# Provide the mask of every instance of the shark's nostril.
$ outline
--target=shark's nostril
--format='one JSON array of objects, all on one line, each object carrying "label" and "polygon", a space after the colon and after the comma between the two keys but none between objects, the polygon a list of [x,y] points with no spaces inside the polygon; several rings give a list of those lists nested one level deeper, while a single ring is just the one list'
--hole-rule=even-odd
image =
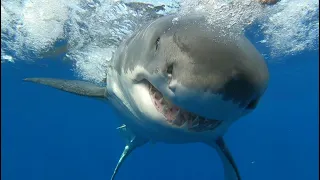
[{"label": "shark's nostril", "polygon": [[167,67],[167,71],[166,71],[169,76],[172,76],[173,70],[173,64],[171,64]]}]

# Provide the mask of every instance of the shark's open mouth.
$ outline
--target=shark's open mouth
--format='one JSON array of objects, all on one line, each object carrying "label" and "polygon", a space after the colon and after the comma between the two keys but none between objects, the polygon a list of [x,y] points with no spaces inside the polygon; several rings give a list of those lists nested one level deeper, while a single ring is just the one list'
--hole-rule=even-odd
[{"label": "shark's open mouth", "polygon": [[156,108],[159,112],[163,114],[166,119],[167,122],[172,125],[178,127],[191,131],[198,132],[213,130],[217,127],[219,126],[222,121],[212,119],[208,119],[204,117],[202,117],[198,115],[184,110],[177,106],[173,104],[169,101],[165,99],[161,93],[150,83],[148,83],[149,89],[149,93],[154,104]]}]

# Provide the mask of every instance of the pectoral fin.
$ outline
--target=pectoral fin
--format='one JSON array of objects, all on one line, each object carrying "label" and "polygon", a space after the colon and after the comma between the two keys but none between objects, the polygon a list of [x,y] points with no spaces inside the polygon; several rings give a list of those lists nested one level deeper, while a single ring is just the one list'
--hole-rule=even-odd
[{"label": "pectoral fin", "polygon": [[79,95],[92,97],[101,98],[107,98],[106,96],[105,89],[104,87],[100,87],[92,83],[76,80],[65,80],[61,79],[45,78],[27,78],[23,81],[28,81],[45,85],[64,91],[72,93]]},{"label": "pectoral fin", "polygon": [[221,136],[218,140],[205,143],[212,147],[216,149],[221,160],[223,164],[224,170],[224,174],[225,180],[241,180],[240,174],[235,162],[222,137]]},{"label": "pectoral fin", "polygon": [[123,125],[117,128],[121,133],[122,134],[126,141],[126,145],[115,168],[113,174],[111,178],[111,180],[115,180],[114,179],[116,175],[124,161],[130,154],[132,152],[138,147],[143,145],[147,143],[149,141],[147,140],[136,136],[125,126],[127,125]]}]

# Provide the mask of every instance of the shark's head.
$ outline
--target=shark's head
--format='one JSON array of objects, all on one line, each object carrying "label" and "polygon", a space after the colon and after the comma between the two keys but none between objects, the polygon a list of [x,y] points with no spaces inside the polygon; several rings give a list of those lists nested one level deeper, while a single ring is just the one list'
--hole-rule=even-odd
[{"label": "shark's head", "polygon": [[222,29],[207,24],[203,17],[195,15],[177,19],[173,16],[167,16],[159,19],[138,31],[126,41],[124,46],[120,48],[121,53],[116,56],[115,67],[119,74],[127,79],[128,89],[127,93],[132,98],[131,105],[136,107],[143,119],[154,121],[164,126],[181,129],[193,132],[201,132],[213,130],[223,123],[231,123],[254,110],[267,87],[269,78],[268,70],[264,60],[252,44],[244,36],[230,36]]}]

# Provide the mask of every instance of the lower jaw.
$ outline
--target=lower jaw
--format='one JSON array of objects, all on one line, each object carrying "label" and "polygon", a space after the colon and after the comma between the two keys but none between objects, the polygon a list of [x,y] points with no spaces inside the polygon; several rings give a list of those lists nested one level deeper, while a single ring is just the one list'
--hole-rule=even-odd
[{"label": "lower jaw", "polygon": [[204,117],[199,116],[195,114],[182,109],[179,107],[164,99],[163,95],[150,83],[149,84],[149,93],[153,102],[154,105],[158,111],[159,112],[165,117],[167,123],[172,126],[174,127],[183,129],[192,132],[199,132],[212,131],[216,129],[221,123],[222,121],[217,120],[213,119],[208,119]]}]

